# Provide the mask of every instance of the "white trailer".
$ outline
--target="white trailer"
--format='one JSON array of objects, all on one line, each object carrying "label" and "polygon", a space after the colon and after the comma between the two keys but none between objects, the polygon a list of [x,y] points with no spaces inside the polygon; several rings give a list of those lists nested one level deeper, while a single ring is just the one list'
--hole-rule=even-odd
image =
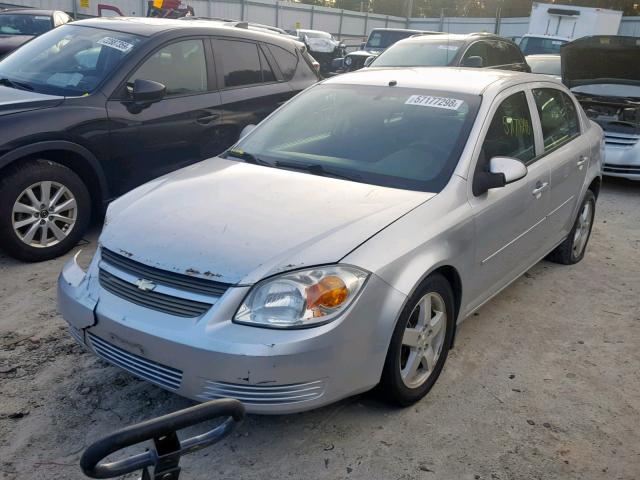
[{"label": "white trailer", "polygon": [[533,2],[528,33],[538,35],[545,35],[573,39],[593,35],[617,35],[623,12],[606,9],[541,3]]}]

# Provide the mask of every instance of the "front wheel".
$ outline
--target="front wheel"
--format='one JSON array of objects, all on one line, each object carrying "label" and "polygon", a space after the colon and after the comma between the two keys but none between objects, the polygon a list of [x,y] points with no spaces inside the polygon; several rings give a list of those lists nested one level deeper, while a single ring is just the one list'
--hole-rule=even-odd
[{"label": "front wheel", "polygon": [[88,226],[91,210],[90,196],[85,185],[77,174],[65,166],[46,160],[31,160],[14,166],[5,171],[0,179],[0,246],[10,255],[18,259],[31,262],[49,260],[65,253],[78,243]]},{"label": "front wheel", "polygon": [[382,393],[393,403],[403,406],[409,405],[423,398],[430,390],[435,383],[444,365],[451,345],[455,319],[453,297],[451,287],[446,279],[440,274],[433,274],[428,277],[408,301],[394,329],[381,380]]},{"label": "front wheel", "polygon": [[596,203],[595,196],[591,190],[587,190],[572,229],[566,239],[548,255],[547,259],[553,262],[567,265],[571,265],[577,263],[582,260],[586,251],[586,248],[592,229]]}]

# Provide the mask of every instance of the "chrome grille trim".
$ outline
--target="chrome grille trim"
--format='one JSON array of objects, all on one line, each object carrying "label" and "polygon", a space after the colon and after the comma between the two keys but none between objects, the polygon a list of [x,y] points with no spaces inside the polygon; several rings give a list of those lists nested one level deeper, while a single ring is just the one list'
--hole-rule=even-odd
[{"label": "chrome grille trim", "polygon": [[158,311],[169,314],[188,318],[197,317],[209,310],[211,304],[204,303],[196,301],[164,294],[152,291],[142,291],[135,285],[123,280],[101,268],[99,271],[99,280],[100,284],[103,288],[111,293],[135,304]]},{"label": "chrome grille trim", "polygon": [[617,147],[628,148],[633,147],[640,139],[640,135],[629,134],[613,132],[609,132],[605,131],[604,134],[605,140],[605,144],[608,145]]},{"label": "chrome grille trim", "polygon": [[71,325],[69,325],[69,331],[71,335],[77,342],[83,346],[85,346],[84,338],[82,331],[78,329]]},{"label": "chrome grille trim", "polygon": [[234,398],[248,404],[269,405],[276,405],[297,403],[314,400],[319,398],[324,394],[325,384],[323,380],[314,381],[303,383],[284,385],[246,385],[208,380],[204,382],[203,392],[197,397],[203,400],[207,400],[228,397]]},{"label": "chrome grille trim", "polygon": [[222,296],[231,285],[229,284],[195,277],[149,266],[141,263],[102,247],[101,252],[101,260],[105,262],[119,270],[137,277],[147,279],[163,285],[181,290],[217,297]]},{"label": "chrome grille trim", "polygon": [[134,354],[128,352],[90,333],[88,335],[92,347],[96,354],[104,360],[119,367],[136,376],[165,388],[172,390],[179,390],[182,379],[182,371],[143,358]]}]

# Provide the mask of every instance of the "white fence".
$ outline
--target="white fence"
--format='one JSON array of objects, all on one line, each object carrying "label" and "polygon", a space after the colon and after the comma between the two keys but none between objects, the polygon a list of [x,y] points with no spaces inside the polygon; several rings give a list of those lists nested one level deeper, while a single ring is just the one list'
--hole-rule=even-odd
[{"label": "white fence", "polygon": [[[521,36],[527,32],[529,17],[503,18],[496,27],[496,18],[474,18],[454,17],[432,18],[407,18],[364,13],[314,6],[279,0],[187,0],[183,3],[191,5],[198,16],[219,17],[250,21],[272,25],[287,29],[293,29],[297,27],[328,31],[342,39],[351,40],[356,43],[365,38],[372,29],[383,27],[443,31],[451,33],[495,32],[508,37]],[[117,7],[124,15],[145,16],[147,8],[147,0],[0,0],[0,6],[24,6],[40,8],[64,10],[78,17],[97,16],[99,3]],[[640,37],[640,17],[624,17],[618,34]]]}]

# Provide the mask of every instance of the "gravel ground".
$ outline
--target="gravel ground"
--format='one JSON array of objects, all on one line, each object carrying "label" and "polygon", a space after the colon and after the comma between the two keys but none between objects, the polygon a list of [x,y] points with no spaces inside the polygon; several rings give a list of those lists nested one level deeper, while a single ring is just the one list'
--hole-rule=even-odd
[{"label": "gravel ground", "polygon": [[[435,388],[421,403],[403,410],[389,408],[370,392],[312,412],[288,416],[250,416],[234,434],[218,445],[184,459],[183,479],[300,479],[640,479],[640,183],[607,179],[600,198],[593,235],[584,261],[572,268],[541,262],[461,326],[456,345]],[[65,258],[39,264],[22,264],[0,255],[0,479],[83,479],[77,465],[82,450],[94,440],[120,426],[189,406],[190,402],[137,379],[89,355],[71,340],[55,306],[55,282]],[[88,236],[81,258],[87,263],[96,245],[97,230]]]}]

